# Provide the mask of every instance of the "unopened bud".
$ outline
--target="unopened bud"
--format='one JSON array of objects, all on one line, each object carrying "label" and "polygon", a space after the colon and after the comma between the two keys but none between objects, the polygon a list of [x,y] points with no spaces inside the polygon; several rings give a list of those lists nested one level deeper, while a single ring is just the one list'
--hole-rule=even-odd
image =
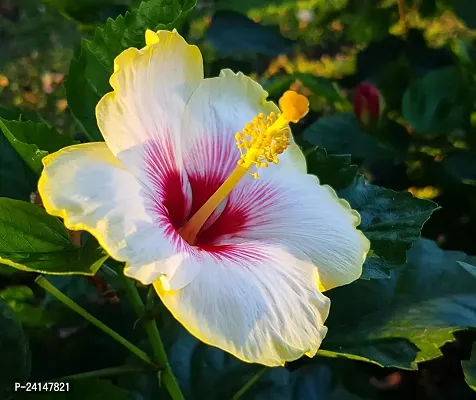
[{"label": "unopened bud", "polygon": [[375,85],[368,83],[363,83],[358,85],[355,91],[353,103],[354,112],[356,117],[363,126],[371,126],[380,120],[382,109],[382,100],[379,91]]}]

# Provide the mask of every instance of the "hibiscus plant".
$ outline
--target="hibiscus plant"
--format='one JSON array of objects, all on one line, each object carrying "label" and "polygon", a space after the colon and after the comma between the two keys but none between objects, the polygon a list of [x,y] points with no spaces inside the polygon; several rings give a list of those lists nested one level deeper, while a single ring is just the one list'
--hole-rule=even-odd
[{"label": "hibiscus plant", "polygon": [[[397,19],[389,35],[378,40],[359,36],[365,29],[348,21],[356,5],[299,4],[295,11],[303,25],[286,39],[271,26],[277,22],[264,12],[270,26],[259,25],[256,12],[216,1],[211,24],[206,14],[207,6],[191,0],[173,0],[74,2],[57,0],[45,2],[82,27],[85,37],[72,60],[64,86],[68,106],[82,134],[74,136],[62,133],[37,113],[22,108],[0,108],[0,275],[3,282],[0,293],[0,399],[317,399],[384,398],[387,389],[402,391],[402,380],[432,360],[441,359],[447,345],[457,343],[461,331],[476,327],[476,259],[461,251],[442,250],[434,240],[420,238],[423,226],[440,206],[431,200],[441,188],[458,193],[474,185],[474,170],[460,168],[461,159],[471,160],[474,130],[470,118],[474,100],[475,65],[470,44],[462,41],[452,50],[424,47],[442,64],[423,73],[412,65],[419,57],[409,46],[426,41],[411,25],[411,8],[402,1],[363,5],[362,22],[386,16]],[[341,81],[327,79],[323,62],[305,68],[291,58],[300,31],[321,27],[348,35],[343,23],[368,47],[354,48],[345,55],[356,58],[357,72],[333,72]],[[432,168],[444,160],[448,178],[435,189],[432,181],[416,178],[408,191],[388,183],[397,164],[413,170]],[[456,361],[461,375],[458,398],[471,398],[476,375],[469,353]],[[462,1],[449,4],[421,1],[421,15],[443,8],[461,16]],[[210,24],[204,41],[198,37],[196,20]],[[389,60],[382,70],[371,63],[384,53]],[[471,38],[473,20],[462,17]],[[241,45],[239,35],[257,35]],[[462,341],[470,352],[472,336]],[[266,58],[266,71],[257,66]],[[111,17],[104,22],[103,9]]]}]

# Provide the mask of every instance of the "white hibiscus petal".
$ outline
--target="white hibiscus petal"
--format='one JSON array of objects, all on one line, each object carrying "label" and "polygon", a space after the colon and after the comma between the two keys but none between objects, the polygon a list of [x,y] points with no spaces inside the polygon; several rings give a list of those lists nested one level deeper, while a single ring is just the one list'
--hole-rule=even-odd
[{"label": "white hibiscus petal", "polygon": [[[128,263],[126,274],[139,280],[145,284],[150,284],[164,274],[172,278],[186,256],[189,246],[182,240],[170,222],[168,214],[163,205],[157,203],[142,186],[134,175],[127,171],[112,154],[105,143],[90,143],[65,148],[44,158],[43,162],[45,167],[39,182],[39,191],[47,212],[63,218],[66,226],[72,230],[84,230],[93,234],[108,253],[114,258]],[[181,280],[186,285],[198,272],[200,265],[194,265],[192,270],[186,268],[180,272]]]},{"label": "white hibiscus petal", "polygon": [[123,152],[143,145],[151,141],[157,142],[162,146],[169,145],[173,147],[174,152],[180,152],[180,136],[183,112],[186,104],[192,93],[203,79],[203,64],[200,50],[195,46],[189,45],[177,32],[161,31],[157,32],[147,31],[147,46],[142,49],[130,48],[122,52],[115,60],[115,71],[110,80],[114,91],[103,97],[97,106],[96,111],[99,126],[108,146],[116,156]]},{"label": "white hibiscus petal", "polygon": [[284,169],[276,169],[274,173],[254,181],[250,179],[243,180],[229,195],[227,206],[216,223],[207,230],[207,239],[215,245],[226,245],[252,240],[270,240],[276,243],[281,243],[305,253],[316,266],[319,273],[319,286],[321,291],[347,284],[359,278],[362,272],[362,266],[370,245],[368,239],[356,228],[360,223],[360,215],[352,209],[346,201],[338,198],[334,190],[326,185],[319,185],[318,179],[312,175],[302,174]]},{"label": "white hibiscus petal", "polygon": [[[272,112],[278,113],[279,109],[275,104],[266,100],[268,94],[260,85],[241,73],[236,74],[229,70],[223,70],[218,78],[205,79],[192,95],[185,109],[183,125],[183,141],[182,145],[185,168],[191,184],[194,200],[192,215],[210,197],[229,175],[236,166],[241,154],[236,145],[235,134],[240,131],[261,112],[267,115]],[[302,172],[306,171],[304,155],[293,141],[290,148],[281,159],[280,167],[293,167]]]},{"label": "white hibiscus petal", "polygon": [[146,36],[147,45],[144,49],[128,48],[115,59],[115,71],[110,80],[114,91],[104,96],[95,108],[99,127],[109,148],[125,167],[138,177],[142,183],[161,197],[166,197],[165,193],[170,192],[168,185],[170,181],[178,182],[180,187],[174,197],[185,197],[184,214],[180,219],[184,219],[190,208],[190,186],[182,167],[181,144],[181,125],[185,105],[193,92],[203,79],[203,64],[200,52],[196,46],[189,45],[177,32],[161,31],[157,32],[147,31]]},{"label": "white hibiscus petal", "polygon": [[180,290],[166,291],[159,280],[154,285],[161,299],[174,316],[196,337],[206,343],[220,348],[247,362],[255,362],[270,366],[277,366],[305,355],[314,356],[328,329],[323,325],[329,312],[330,300],[317,290],[316,270],[307,257],[299,253],[293,254],[285,247],[263,242],[249,242],[210,251],[198,251],[195,255],[197,263],[203,266],[199,275],[188,285]]}]

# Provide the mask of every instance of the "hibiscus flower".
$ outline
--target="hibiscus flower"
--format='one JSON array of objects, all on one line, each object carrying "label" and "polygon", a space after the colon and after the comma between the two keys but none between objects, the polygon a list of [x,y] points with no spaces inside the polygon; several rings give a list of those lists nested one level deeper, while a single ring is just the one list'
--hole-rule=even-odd
[{"label": "hibiscus flower", "polygon": [[322,292],[351,282],[360,277],[369,242],[359,230],[360,216],[328,186],[320,185],[317,177],[306,173],[305,158],[292,137],[288,122],[296,122],[307,112],[308,100],[294,92],[286,92],[280,102],[281,109],[266,100],[267,94],[259,84],[243,74],[224,69],[219,77],[204,79],[202,57],[197,47],[190,45],[175,31],[146,31],[146,45],[143,49],[129,48],[117,57],[110,83],[114,91],[104,96],[96,107],[96,117],[105,142],[75,145],[45,157],[39,188],[47,212],[63,218],[66,228],[91,232],[113,259],[126,262],[124,274],[145,284],[153,284],[163,303],[186,329],[205,343],[221,348],[242,360],[272,366],[316,353],[327,331],[324,325],[331,302]]}]

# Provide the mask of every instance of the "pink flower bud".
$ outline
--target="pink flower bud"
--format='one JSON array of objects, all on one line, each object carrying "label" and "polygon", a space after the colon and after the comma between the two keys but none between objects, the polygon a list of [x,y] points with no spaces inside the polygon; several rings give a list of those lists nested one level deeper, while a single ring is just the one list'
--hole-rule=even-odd
[{"label": "pink flower bud", "polygon": [[356,87],[353,102],[354,112],[359,122],[366,126],[380,119],[381,109],[381,99],[379,91],[375,85],[368,83],[361,83]]}]

